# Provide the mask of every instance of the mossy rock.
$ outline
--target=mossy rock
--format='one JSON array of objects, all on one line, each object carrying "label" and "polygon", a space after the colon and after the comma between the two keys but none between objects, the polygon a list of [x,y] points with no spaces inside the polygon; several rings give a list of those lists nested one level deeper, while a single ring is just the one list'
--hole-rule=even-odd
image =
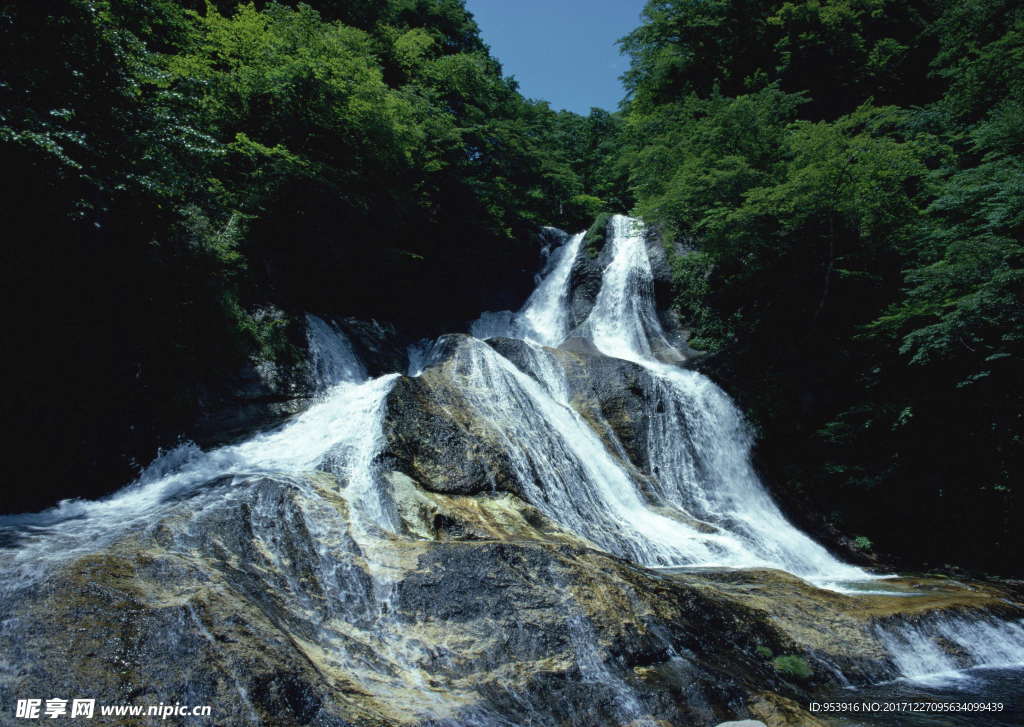
[{"label": "mossy rock", "polygon": [[583,241],[583,249],[586,255],[592,258],[596,258],[600,253],[604,246],[607,238],[607,227],[612,215],[606,211],[598,215],[585,234]]},{"label": "mossy rock", "polygon": [[782,655],[775,658],[772,662],[775,669],[786,678],[803,681],[809,680],[813,675],[813,671],[805,659],[797,655]]}]

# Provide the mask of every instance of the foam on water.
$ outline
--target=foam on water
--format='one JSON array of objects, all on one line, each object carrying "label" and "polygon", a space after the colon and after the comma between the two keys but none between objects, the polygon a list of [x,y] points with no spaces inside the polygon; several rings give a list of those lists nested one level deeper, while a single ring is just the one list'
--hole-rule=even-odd
[{"label": "foam on water", "polygon": [[876,626],[876,633],[885,646],[898,673],[903,678],[928,685],[943,685],[972,678],[968,670],[982,668],[1009,668],[1024,667],[1024,621],[1002,621],[988,614],[949,614],[937,612],[929,614],[916,623],[902,621]]},{"label": "foam on water", "polygon": [[369,379],[342,332],[311,315],[309,331],[314,368],[323,389],[317,402],[279,428],[256,435],[240,443],[205,451],[188,442],[162,454],[130,485],[108,497],[97,500],[67,500],[42,513],[0,516],[0,527],[17,546],[0,552],[0,565],[11,584],[40,577],[51,567],[76,555],[95,551],[127,530],[156,520],[172,502],[198,494],[209,483],[261,474],[293,474],[323,468],[338,475],[364,503],[368,517],[387,523],[387,516],[372,481],[373,474],[369,464],[379,443],[384,401],[397,374]]}]

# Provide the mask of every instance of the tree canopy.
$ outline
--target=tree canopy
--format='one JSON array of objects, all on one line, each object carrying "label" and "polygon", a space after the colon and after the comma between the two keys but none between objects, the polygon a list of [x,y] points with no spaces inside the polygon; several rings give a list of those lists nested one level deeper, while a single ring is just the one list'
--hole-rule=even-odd
[{"label": "tree canopy", "polygon": [[83,479],[77,492],[87,495],[131,478],[129,458],[110,470],[99,436],[123,443],[124,451],[141,460],[151,457],[160,431],[182,431],[206,388],[244,363],[293,364],[304,310],[393,320],[425,335],[460,328],[538,257],[536,230],[544,224],[584,228],[598,211],[620,203],[615,189],[593,182],[619,119],[599,110],[586,119],[523,97],[481,40],[476,24],[460,0],[393,0],[366,2],[174,2],[170,0],[69,0],[62,2],[6,3],[0,9],[0,149],[7,180],[7,254],[14,301],[10,348],[20,352],[16,417],[24,418],[26,443],[39,436],[69,455],[40,475],[50,480]]}]

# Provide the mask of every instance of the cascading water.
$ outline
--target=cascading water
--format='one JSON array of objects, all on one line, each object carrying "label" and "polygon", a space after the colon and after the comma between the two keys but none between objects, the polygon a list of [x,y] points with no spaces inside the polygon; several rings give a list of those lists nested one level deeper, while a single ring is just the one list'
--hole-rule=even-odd
[{"label": "cascading water", "polygon": [[[466,364],[470,374],[462,386],[486,417],[500,426],[517,458],[521,486],[546,514],[612,552],[655,566],[777,567],[823,585],[871,578],[865,571],[842,563],[786,521],[755,475],[749,457],[750,439],[739,412],[725,394],[703,375],[657,361],[655,351],[669,348],[654,308],[652,273],[641,222],[620,215],[612,218],[612,255],[590,316],[574,331],[569,331],[567,306],[570,273],[583,237],[574,235],[553,258],[554,265],[520,312],[502,317],[492,314],[473,326],[475,334],[518,338],[532,345],[529,372],[541,387],[488,347],[477,346]],[[649,502],[591,429],[571,407],[559,362],[534,344],[557,346],[569,336],[588,339],[603,354],[635,363],[644,369],[651,387],[644,414],[649,423],[646,454],[659,502]],[[496,320],[512,321],[508,326],[494,326]]]},{"label": "cascading water", "polygon": [[314,377],[319,389],[323,392],[342,382],[354,383],[364,381],[368,378],[365,368],[355,354],[346,336],[335,326],[311,314],[307,314],[307,337]]},{"label": "cascading water", "polygon": [[[653,276],[646,247],[644,226],[639,221],[616,215],[611,222],[612,259],[603,273],[601,287],[588,318],[571,335],[588,339],[605,355],[631,361],[643,367],[652,378],[644,415],[650,423],[645,449],[649,471],[656,473],[653,484],[660,499],[696,520],[715,526],[747,560],[746,566],[770,564],[828,588],[850,592],[844,585],[876,577],[839,561],[788,522],[759,481],[750,462],[750,435],[738,411],[726,394],[703,375],[658,361],[657,354],[669,346],[654,307]],[[938,613],[916,625],[904,621],[875,629],[900,675],[913,680],[947,679],[975,667],[1003,668],[1024,666],[1024,622],[1006,622],[990,616],[948,616]],[[564,305],[565,293],[530,300],[518,319],[565,318],[537,307]],[[687,550],[683,562],[692,565],[731,565],[730,558],[708,558],[698,551]],[[530,367],[539,380],[549,382],[555,375],[550,365]],[[556,346],[567,335],[560,330],[544,342]],[[692,532],[680,531],[675,542],[693,542]],[[549,383],[547,389],[556,397],[563,388]],[[656,530],[641,528],[653,541],[659,538]],[[568,248],[575,257],[579,247]]]},{"label": "cascading water", "polygon": [[552,252],[535,289],[519,313],[508,312],[484,313],[471,327],[471,334],[478,339],[504,337],[528,340],[548,346],[556,346],[564,340],[569,331],[569,316],[567,304],[571,271],[586,233],[577,233]]},{"label": "cascading water", "polygon": [[546,351],[533,350],[542,364],[531,368],[547,374],[542,385],[483,342],[473,341],[457,350],[454,369],[460,373],[459,392],[493,428],[528,500],[551,518],[607,550],[647,565],[713,564],[739,566],[770,566],[728,533],[705,533],[651,509],[627,474],[580,415],[564,401],[565,384],[556,365],[550,365]]},{"label": "cascading water", "polygon": [[372,480],[373,474],[367,465],[379,445],[383,404],[396,374],[370,380],[341,332],[318,318],[309,315],[309,334],[313,365],[321,389],[319,401],[278,429],[257,435],[241,443],[204,452],[192,443],[183,444],[157,458],[134,483],[105,499],[93,501],[70,500],[42,513],[0,517],[0,525],[19,546],[4,553],[7,559],[3,566],[9,585],[41,576],[50,565],[62,563],[78,554],[92,552],[129,529],[155,519],[175,500],[195,494],[202,496],[204,485],[227,478],[241,479],[262,473],[296,474],[322,468],[334,472],[365,498],[366,506],[374,518],[385,520]]},{"label": "cascading water", "polygon": [[600,351],[610,356],[645,364],[653,361],[654,345],[669,349],[654,307],[653,276],[645,242],[645,229],[640,221],[617,214],[611,219],[612,235],[612,259],[603,274],[601,287],[594,305],[587,319],[580,328],[579,335],[590,339]]},{"label": "cascading water", "polygon": [[[389,540],[398,526],[374,459],[382,447],[382,421],[387,397],[398,374],[370,379],[341,330],[314,316],[307,316],[311,368],[320,389],[316,403],[277,430],[259,434],[241,443],[205,452],[190,443],[162,456],[134,483],[104,500],[67,502],[43,514],[0,518],[0,527],[9,532],[17,546],[0,550],[0,605],[11,603],[64,563],[142,534],[165,519],[181,519],[183,510],[187,524],[162,545],[189,558],[202,554],[217,561],[232,547],[220,540],[226,523],[242,523],[245,536],[231,562],[258,563],[255,571],[273,587],[259,591],[258,600],[274,602],[273,613],[286,614],[280,627],[287,629],[292,621],[306,619],[301,636],[325,654],[334,668],[362,675],[361,689],[426,720],[452,715],[472,700],[452,685],[438,686],[421,665],[432,662],[431,646],[409,635],[407,626],[394,618],[395,562],[402,554]],[[249,724],[260,724],[241,673],[227,670]],[[214,642],[200,614],[190,605],[188,613],[194,628],[207,643]],[[473,723],[489,727],[512,727],[509,723],[480,711]],[[407,706],[413,693],[417,704]]]},{"label": "cascading water", "polygon": [[917,682],[937,684],[964,678],[964,670],[979,668],[1004,668],[1024,666],[1024,620],[1013,622],[999,620],[989,615],[944,614],[940,612],[926,616],[918,624],[905,621],[875,626],[877,634],[885,646],[900,676]]},{"label": "cascading water", "polygon": [[[386,456],[385,420],[399,373],[371,379],[339,327],[314,316],[307,316],[311,376],[319,386],[318,398],[306,411],[274,430],[207,452],[187,443],[161,456],[132,485],[101,501],[69,501],[41,514],[0,517],[0,606],[15,604],[30,587],[76,557],[143,541],[163,554],[203,563],[245,595],[325,674],[357,675],[342,691],[366,694],[394,724],[420,719],[439,726],[590,725],[586,710],[560,715],[528,701],[529,690],[507,693],[513,712],[464,678],[465,659],[477,658],[479,634],[471,623],[418,618],[414,580],[431,574],[420,558],[439,545],[409,534],[391,473],[378,471]],[[833,589],[873,576],[839,561],[786,521],[751,468],[749,431],[729,397],[703,375],[664,362],[670,348],[655,309],[652,272],[642,224],[619,215],[613,219],[608,263],[589,315],[575,328],[570,313],[573,273],[585,236],[547,232],[562,244],[554,248],[531,296],[520,311],[484,315],[455,347],[440,339],[411,345],[406,376],[415,377],[438,366],[507,463],[523,498],[562,528],[608,552],[648,567],[778,568]],[[912,622],[894,620],[876,628],[875,636],[888,650],[893,670],[917,680],[975,667],[1024,665],[1024,622],[1004,622],[990,616],[931,616]],[[619,724],[651,725],[650,702],[600,641],[602,632],[573,592],[580,584],[564,579],[537,603],[556,602],[577,679],[607,693],[606,716]],[[632,416],[643,421],[640,445],[628,449],[602,414],[580,408],[567,356],[627,366],[642,402]],[[223,649],[203,599],[188,602],[186,620],[204,643]],[[242,671],[225,670],[249,723],[259,722],[255,696]],[[516,338],[514,357],[480,338]],[[466,561],[471,578],[487,579],[480,569],[508,557],[498,561]],[[584,354],[555,350],[576,338],[587,341]],[[688,664],[690,654],[660,646],[679,666]],[[223,532],[239,522],[232,541]]]}]

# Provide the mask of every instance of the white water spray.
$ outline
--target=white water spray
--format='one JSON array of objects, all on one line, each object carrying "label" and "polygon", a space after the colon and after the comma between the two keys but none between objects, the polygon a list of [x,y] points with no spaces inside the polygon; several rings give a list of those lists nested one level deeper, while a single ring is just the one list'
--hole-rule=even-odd
[{"label": "white water spray", "polygon": [[307,313],[307,337],[311,360],[311,365],[316,383],[322,391],[342,382],[356,383],[364,381],[368,378],[366,370],[354,352],[348,339],[336,325],[330,324],[318,317]]},{"label": "white water spray", "polygon": [[964,671],[977,668],[1018,668],[1024,666],[1024,621],[1001,621],[987,614],[971,615],[937,613],[924,616],[918,624],[905,621],[876,626],[876,633],[886,648],[900,676],[909,680],[931,685],[941,685],[970,678]]},{"label": "white water spray", "polygon": [[[619,215],[612,218],[612,254],[590,315],[576,331],[568,331],[569,279],[583,235],[573,236],[521,311],[506,316],[512,325],[494,326],[498,313],[473,328],[475,333],[518,338],[530,344],[528,371],[541,387],[487,347],[474,348],[466,367],[472,373],[461,385],[487,419],[501,428],[517,458],[520,483],[532,502],[557,521],[613,552],[652,566],[778,567],[824,586],[872,578],[861,569],[840,562],[786,520],[757,478],[750,462],[750,435],[734,403],[705,376],[656,360],[656,351],[669,349],[654,307],[653,278],[642,222]],[[572,407],[558,359],[534,344],[558,345],[569,335],[589,340],[601,353],[639,365],[646,385],[643,415],[648,433],[643,450],[654,499],[642,494],[629,474]]]},{"label": "white water spray", "polygon": [[569,333],[570,324],[568,306],[568,299],[570,291],[570,275],[585,233],[578,233],[550,254],[549,262],[541,276],[535,289],[519,312],[513,313],[506,311],[485,313],[471,326],[471,334],[478,339],[501,337],[523,339],[549,346],[558,346]]},{"label": "white water spray", "polygon": [[298,474],[324,468],[349,486],[350,496],[370,519],[385,527],[389,524],[370,463],[379,448],[385,399],[397,374],[367,380],[365,370],[341,332],[314,316],[309,317],[309,333],[313,367],[323,388],[318,402],[277,429],[255,435],[240,443],[205,451],[189,442],[158,457],[133,484],[101,500],[67,500],[41,513],[0,517],[0,527],[18,539],[18,547],[0,553],[0,566],[11,586],[43,576],[49,568],[82,554],[93,552],[133,528],[155,522],[179,499],[201,494],[208,484],[228,478],[239,480],[261,474]]}]

